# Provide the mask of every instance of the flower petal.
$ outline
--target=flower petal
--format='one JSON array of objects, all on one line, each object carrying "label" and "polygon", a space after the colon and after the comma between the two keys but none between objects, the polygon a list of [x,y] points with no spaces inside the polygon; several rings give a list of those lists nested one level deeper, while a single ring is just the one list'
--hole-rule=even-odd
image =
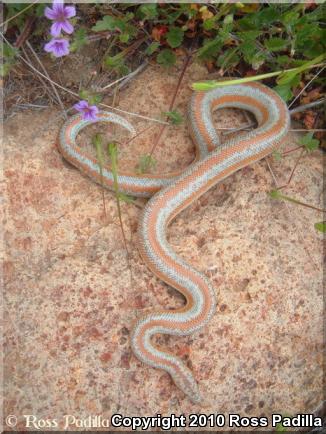
[{"label": "flower petal", "polygon": [[88,102],[86,100],[82,100],[72,106],[78,111],[84,111],[86,109],[87,111],[89,104],[88,106]]},{"label": "flower petal", "polygon": [[92,111],[88,111],[84,113],[83,118],[84,119],[90,121],[96,121],[97,119],[96,113],[95,115]]},{"label": "flower petal", "polygon": [[64,17],[67,18],[71,18],[75,16],[76,14],[76,10],[75,6],[65,6],[64,9]]},{"label": "flower petal", "polygon": [[61,57],[69,54],[69,43],[68,41],[64,41],[68,43],[57,44],[53,53],[55,57]]},{"label": "flower petal", "polygon": [[64,4],[62,3],[54,2],[52,6],[53,10],[56,15],[57,16],[53,19],[59,19],[63,17],[64,11]]},{"label": "flower petal", "polygon": [[60,35],[62,27],[62,23],[57,21],[56,21],[52,24],[51,28],[51,32],[50,30],[52,36],[57,37]]},{"label": "flower petal", "polygon": [[53,39],[48,43],[44,46],[45,51],[50,52],[56,57],[61,57],[66,55],[69,54],[69,41],[68,41],[64,39],[56,38],[57,39]]},{"label": "flower petal", "polygon": [[92,106],[90,106],[90,110],[92,114],[93,115],[97,115],[99,111],[98,107],[94,105]]},{"label": "flower petal", "polygon": [[53,45],[54,43],[52,39],[51,41],[45,44],[44,46],[44,50],[47,52],[52,52],[53,50]]},{"label": "flower petal", "polygon": [[73,33],[74,29],[73,25],[67,20],[64,21],[60,23],[61,25],[62,30],[66,32],[68,34],[69,34]]},{"label": "flower petal", "polygon": [[48,19],[55,20],[57,15],[56,14],[54,10],[48,7],[46,7],[44,11],[45,18],[46,16]]}]

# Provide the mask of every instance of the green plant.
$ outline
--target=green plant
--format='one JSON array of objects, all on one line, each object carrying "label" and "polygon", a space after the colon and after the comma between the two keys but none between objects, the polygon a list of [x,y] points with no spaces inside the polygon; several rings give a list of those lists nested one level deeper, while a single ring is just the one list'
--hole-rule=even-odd
[{"label": "green plant", "polygon": [[141,174],[149,172],[151,168],[155,168],[157,162],[156,161],[150,154],[145,154],[140,157],[139,162],[137,169],[137,173]]},{"label": "green plant", "polygon": [[19,50],[15,48],[8,45],[8,44],[4,43],[3,45],[2,52],[3,63],[1,63],[0,68],[0,75],[3,77],[7,75],[12,67],[15,63],[17,54],[18,54]]},{"label": "green plant", "polygon": [[[28,18],[30,22],[43,15],[45,4],[37,4],[33,3],[26,5],[26,3],[7,3],[5,6],[5,19],[1,26],[7,29],[16,29],[17,33],[23,34],[24,30],[28,28]],[[3,43],[1,53],[2,61],[0,67],[0,74],[2,77],[6,76],[15,64],[19,52],[19,48],[16,48],[6,43]],[[35,34],[41,34],[43,31],[43,27],[41,26],[34,30]]]},{"label": "green plant", "polygon": [[89,41],[87,37],[87,32],[85,28],[80,28],[74,33],[74,37],[70,47],[71,52],[74,52],[79,50],[83,47],[89,43]]},{"label": "green plant", "polygon": [[[89,43],[88,36],[106,33],[110,35],[109,44],[103,59],[103,65],[121,77],[129,72],[128,58],[132,44],[139,44],[141,56],[154,57],[159,64],[166,67],[173,66],[182,51],[177,51],[185,45],[192,46],[198,59],[212,68],[218,68],[222,76],[227,70],[230,76],[234,72],[243,75],[251,68],[250,75],[270,77],[269,72],[280,71],[275,88],[285,100],[291,99],[309,65],[313,65],[325,50],[325,30],[323,24],[324,6],[310,3],[290,4],[256,4],[232,3],[203,5],[191,3],[150,3],[141,5],[130,4],[108,5],[104,8],[100,5],[95,6],[95,24],[91,25],[86,21],[81,28],[76,30],[71,45],[71,51],[77,51]],[[28,16],[42,17],[45,5],[5,4],[5,18],[11,26],[17,27],[21,30]],[[10,56],[6,55],[4,73],[12,63]],[[45,31],[44,27],[36,25],[33,34]],[[284,70],[289,70],[285,75]]]},{"label": "green plant", "polygon": [[323,222],[318,222],[314,224],[315,229],[323,233],[326,233],[326,221],[321,221]]},{"label": "green plant", "polygon": [[170,120],[173,125],[179,125],[184,121],[183,117],[178,111],[174,110],[170,111],[164,112],[162,114],[164,115]]},{"label": "green plant", "polygon": [[306,151],[311,152],[317,149],[320,142],[319,140],[313,138],[314,133],[312,132],[308,132],[307,134],[299,138],[299,143],[303,145]]},{"label": "green plant", "polygon": [[285,432],[287,431],[286,427],[283,426],[282,422],[280,422],[276,424],[276,428],[275,432]]},{"label": "green plant", "polygon": [[[274,72],[237,79],[218,81],[213,80],[201,83],[193,83],[192,87],[194,90],[203,91],[209,90],[218,87],[234,84],[239,84],[254,81],[261,80],[273,77],[278,76],[277,82],[281,85],[287,85],[291,86],[293,84],[293,80],[295,79],[300,81],[300,74],[306,70],[318,66],[326,57],[326,55],[322,54],[316,58],[311,61],[307,62],[299,67],[283,71],[279,70]],[[274,90],[278,90],[278,86],[276,86]]]}]

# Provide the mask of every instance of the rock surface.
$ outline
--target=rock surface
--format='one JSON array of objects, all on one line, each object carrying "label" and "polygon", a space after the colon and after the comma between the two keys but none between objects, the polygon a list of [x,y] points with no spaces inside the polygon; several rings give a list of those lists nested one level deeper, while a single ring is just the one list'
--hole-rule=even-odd
[{"label": "rock surface", "polygon": [[[56,138],[62,121],[53,109],[40,112],[23,112],[6,121],[4,173],[7,181],[5,228],[6,255],[4,265],[5,295],[5,363],[5,414],[18,415],[17,429],[27,429],[23,415],[30,414],[40,419],[56,419],[63,430],[65,421],[64,415],[73,415],[79,420],[94,414],[108,420],[115,412],[128,416],[138,416],[201,413],[238,413],[244,416],[270,416],[274,413],[291,415],[313,411],[322,400],[323,303],[322,292],[322,236],[313,227],[314,222],[322,220],[322,215],[311,209],[273,200],[266,194],[276,186],[265,160],[238,172],[210,190],[175,219],[168,229],[169,241],[177,253],[210,278],[216,289],[218,309],[210,324],[199,333],[187,338],[164,337],[162,344],[185,360],[192,369],[206,400],[206,407],[195,406],[176,388],[166,373],[146,366],[137,360],[131,352],[129,338],[134,321],[145,312],[159,308],[173,309],[183,304],[182,296],[155,277],[143,263],[136,250],[135,238],[140,209],[132,204],[122,204],[122,215],[130,256],[128,261],[119,224],[115,197],[109,192],[105,192],[106,212],[104,216],[101,188],[63,161],[55,146]],[[137,78],[122,92],[118,101],[119,108],[155,118],[168,109],[181,70],[166,72],[151,66]],[[283,193],[322,208],[322,153],[316,152],[302,156],[290,185]],[[168,171],[187,166],[193,159],[193,146],[185,125],[166,128],[154,154],[158,162],[157,171]],[[149,152],[161,125],[128,116],[138,131],[151,127],[132,142],[119,148],[120,166],[135,168],[140,155]],[[188,84],[205,77],[205,71],[195,64],[189,68],[174,107],[184,114],[191,91]],[[293,151],[281,160],[268,159],[280,186],[286,182],[299,154]],[[234,127],[247,121],[238,110],[222,110],[215,115],[217,127]],[[296,137],[290,133],[287,148],[296,147]],[[90,131],[85,131],[83,138],[90,143]],[[73,423],[67,430],[77,429]]]}]

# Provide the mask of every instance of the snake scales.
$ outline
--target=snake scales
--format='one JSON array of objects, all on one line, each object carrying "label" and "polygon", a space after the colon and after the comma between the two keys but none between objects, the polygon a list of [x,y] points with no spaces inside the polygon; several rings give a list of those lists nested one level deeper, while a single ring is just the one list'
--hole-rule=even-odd
[{"label": "snake scales", "polygon": [[[134,354],[143,362],[156,368],[161,368],[169,373],[177,386],[195,403],[200,403],[201,397],[198,386],[191,372],[178,357],[154,345],[151,340],[152,336],[158,333],[181,336],[190,334],[205,326],[214,313],[216,304],[214,290],[208,279],[176,255],[167,242],[166,237],[166,227],[174,217],[210,188],[239,169],[263,158],[279,147],[288,131],[290,120],[287,106],[275,92],[259,83],[220,87],[205,93],[201,92],[194,93],[191,99],[188,112],[189,130],[196,147],[196,157],[193,163],[182,172],[159,175],[145,174],[137,175],[119,171],[118,182],[120,191],[134,196],[151,197],[144,209],[139,223],[138,236],[138,247],[142,258],[155,275],[182,293],[186,300],[184,307],[176,310],[161,310],[146,315],[139,319],[132,333],[131,343]],[[109,167],[104,167],[101,176],[98,161],[76,144],[76,137],[80,130],[91,123],[82,119],[81,115],[75,115],[64,124],[59,137],[59,150],[67,160],[95,181],[112,190],[114,179]],[[254,114],[258,128],[221,143],[212,121],[212,110],[226,107],[241,108]],[[113,113],[101,112],[98,120],[118,124],[133,134],[135,130],[127,120]]]}]

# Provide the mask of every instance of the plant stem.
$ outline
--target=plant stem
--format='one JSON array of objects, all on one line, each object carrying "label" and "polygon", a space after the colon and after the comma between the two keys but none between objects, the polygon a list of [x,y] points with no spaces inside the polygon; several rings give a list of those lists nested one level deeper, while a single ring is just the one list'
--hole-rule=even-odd
[{"label": "plant stem", "polygon": [[302,88],[298,94],[289,105],[288,108],[290,109],[291,107],[295,102],[301,95],[305,90],[313,81],[325,68],[325,66],[318,71],[317,72],[306,85]]},{"label": "plant stem", "polygon": [[[284,74],[292,72],[301,72],[304,70],[318,67],[319,66],[325,66],[324,62],[312,65],[308,65],[304,68],[302,67],[292,68],[287,70],[281,71],[277,71],[269,73],[248,77],[242,78],[223,81],[199,82],[191,84],[193,89],[203,91],[213,89],[217,87],[244,83],[261,80]],[[321,61],[324,57],[324,54],[318,57]]]},{"label": "plant stem", "polygon": [[321,105],[325,103],[326,99],[324,98],[323,98],[316,101],[306,104],[302,105],[290,110],[291,115],[297,113],[304,111],[308,109],[316,107]]},{"label": "plant stem", "polygon": [[104,214],[105,218],[107,219],[106,205],[105,200],[105,190],[103,180],[103,167],[104,163],[103,150],[102,140],[100,135],[96,134],[94,139],[93,140],[94,145],[95,145],[98,163],[99,164],[100,176],[101,190],[103,206]]},{"label": "plant stem", "polygon": [[[192,55],[188,54],[185,59],[180,76],[179,77],[171,103],[170,103],[168,111],[172,111],[176,98],[178,92],[180,88],[181,83],[185,74],[187,68],[192,57]],[[149,155],[152,156],[153,153],[155,149],[159,143],[165,129],[166,125],[163,125],[159,132],[152,148]],[[167,116],[166,121],[169,120]]]},{"label": "plant stem", "polygon": [[[321,212],[325,213],[326,211],[325,209],[321,209],[313,206],[309,204],[302,202],[296,199],[279,193],[277,197],[277,198],[285,200],[302,206]],[[279,188],[281,188],[280,186]]]},{"label": "plant stem", "polygon": [[[68,89],[56,82],[51,79],[42,73],[37,69],[28,61],[22,56],[18,54],[17,57],[23,61],[27,65],[35,72],[47,80],[51,82],[57,87],[72,95],[77,99],[80,100],[80,98],[78,94]],[[139,113],[130,112],[107,105],[103,103],[99,103],[99,107],[100,106],[114,110],[121,113],[147,120],[151,121],[156,123],[169,125],[169,123],[161,120],[138,114]],[[4,35],[0,31],[0,35],[5,42],[12,48],[13,47]]]},{"label": "plant stem", "polygon": [[287,187],[290,183],[294,174],[295,171],[298,165],[298,164],[302,157],[305,150],[304,148],[303,148],[293,168],[289,178],[287,182],[287,183],[282,186],[278,187],[278,189],[281,189]]},{"label": "plant stem", "polygon": [[53,83],[51,81],[47,71],[43,64],[34,50],[29,41],[26,41],[26,44],[32,53],[38,63],[42,69],[44,73],[47,77],[54,92],[57,100],[61,108],[64,115],[65,119],[67,119],[67,117],[65,109],[63,103],[57,90]]},{"label": "plant stem", "polygon": [[287,151],[284,151],[282,154],[282,156],[284,156],[291,153],[296,151],[302,148],[303,145],[296,147]]},{"label": "plant stem", "polygon": [[[128,248],[127,241],[125,233],[122,218],[122,216],[120,198],[120,194],[118,182],[117,177],[118,177],[117,158],[117,148],[115,144],[110,143],[109,146],[109,153],[111,161],[111,165],[113,178],[113,184],[116,200],[118,213],[118,217],[121,229],[123,240],[127,254],[127,258],[129,269],[130,267],[130,273],[131,269],[129,260],[130,256]],[[132,278],[132,274],[131,273],[131,278]]]}]

